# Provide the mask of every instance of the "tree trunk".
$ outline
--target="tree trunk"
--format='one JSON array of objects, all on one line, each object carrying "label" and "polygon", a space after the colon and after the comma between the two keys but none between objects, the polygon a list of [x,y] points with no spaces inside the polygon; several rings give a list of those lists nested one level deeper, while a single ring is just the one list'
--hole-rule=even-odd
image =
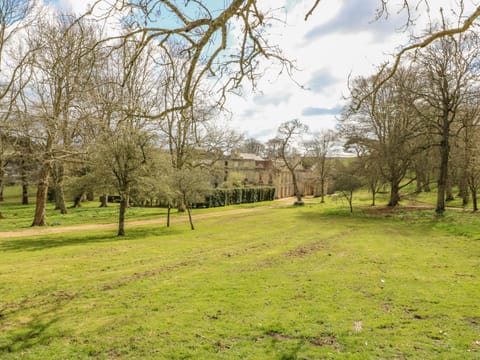
[{"label": "tree trunk", "polygon": [[108,201],[107,203],[108,197],[108,195],[106,194],[104,194],[100,196],[100,207],[107,207],[108,205]]},{"label": "tree trunk", "polygon": [[472,198],[472,203],[473,207],[472,208],[474,212],[478,211],[477,194],[477,187],[475,183],[475,179],[469,179],[474,181],[469,181],[469,187],[471,192]]},{"label": "tree trunk", "polygon": [[325,202],[324,198],[325,192],[325,180],[322,176],[321,181],[321,203],[324,203]]},{"label": "tree trunk", "polygon": [[187,207],[184,201],[182,200],[180,200],[178,204],[177,211],[180,212],[185,212],[187,208]]},{"label": "tree trunk", "polygon": [[462,205],[465,206],[468,204],[469,200],[469,194],[468,183],[466,180],[466,174],[463,174],[465,175],[461,177],[459,185],[459,192],[458,196],[462,198]]},{"label": "tree trunk", "polygon": [[29,204],[28,193],[28,185],[27,175],[25,167],[25,160],[23,159],[22,158],[20,170],[20,175],[22,187],[22,205],[27,205]]},{"label": "tree trunk", "polygon": [[3,201],[4,199],[4,183],[5,169],[5,165],[4,161],[1,161],[0,164],[0,201]]},{"label": "tree trunk", "polygon": [[417,173],[416,190],[414,191],[418,194],[422,192],[422,182],[419,177],[418,172]]},{"label": "tree trunk", "polygon": [[376,190],[376,186],[372,186],[370,190],[371,190],[372,194],[372,201],[371,206],[375,206],[376,204],[376,195],[377,191]]},{"label": "tree trunk", "polygon": [[450,177],[447,177],[446,194],[446,201],[453,201],[454,199],[452,184],[451,185]]},{"label": "tree trunk", "polygon": [[86,197],[87,201],[93,201],[94,199],[94,193],[90,191],[88,193],[87,191]]},{"label": "tree trunk", "polygon": [[436,210],[434,210],[438,213],[443,213],[445,210],[445,197],[447,188],[448,174],[449,147],[449,130],[448,112],[446,112],[443,117],[442,130],[442,140],[440,144],[440,169],[438,181],[437,197]]},{"label": "tree trunk", "polygon": [[74,201],[73,208],[77,208],[81,207],[81,202],[84,195],[84,192],[81,192],[81,193],[74,197]]},{"label": "tree trunk", "polygon": [[124,229],[125,221],[125,215],[127,207],[128,197],[124,196],[123,195],[120,202],[119,215],[118,232],[117,236],[124,236],[125,234],[125,227]]},{"label": "tree trunk", "polygon": [[28,191],[28,185],[27,183],[23,183],[22,186],[22,205],[27,205],[29,204]]},{"label": "tree trunk", "polygon": [[194,230],[193,219],[192,221],[191,211],[186,200],[185,194],[184,194],[182,199],[184,204],[186,205],[186,210],[188,214],[189,221],[191,229],[192,230]]},{"label": "tree trunk", "polygon": [[348,199],[350,209],[350,213],[353,213],[353,191],[350,191]]},{"label": "tree trunk", "polygon": [[400,197],[399,192],[400,188],[398,182],[396,181],[392,181],[390,186],[391,186],[390,196],[390,200],[388,204],[387,205],[391,207],[393,207],[397,206],[400,200]]},{"label": "tree trunk", "polygon": [[472,199],[473,207],[473,211],[478,211],[477,197],[477,193],[476,189],[472,189]]},{"label": "tree trunk", "polygon": [[438,183],[436,209],[435,211],[438,213],[443,213],[445,210],[445,204],[446,184],[448,173],[448,150],[442,144],[441,153],[441,158],[440,171],[438,181]]},{"label": "tree trunk", "polygon": [[167,211],[167,227],[170,227],[170,223],[171,207],[169,203]]},{"label": "tree trunk", "polygon": [[32,226],[46,226],[46,207],[48,192],[49,178],[51,167],[49,163],[42,164],[39,174],[39,178],[37,186],[36,201],[35,211]]},{"label": "tree trunk", "polygon": [[67,210],[66,206],[63,186],[64,178],[64,163],[56,163],[53,168],[53,177],[55,193],[55,210],[60,210],[60,214],[67,214]]},{"label": "tree trunk", "polygon": [[68,212],[66,206],[65,197],[64,195],[63,184],[57,184],[55,191],[55,198],[56,210],[60,210],[61,215],[62,214],[67,214]]},{"label": "tree trunk", "polygon": [[290,170],[292,176],[292,180],[294,188],[294,194],[297,199],[297,202],[300,203],[302,202],[302,197],[299,190],[297,181],[296,176],[294,170]]},{"label": "tree trunk", "polygon": [[191,229],[192,230],[196,229],[194,227],[194,225],[192,219],[190,207],[188,206],[186,206],[187,214],[188,212],[189,221]]},{"label": "tree trunk", "polygon": [[416,171],[415,170],[416,178],[416,193],[418,194],[422,192],[426,192],[430,191],[428,188],[428,181],[429,183],[427,172],[428,174],[428,170],[424,168],[422,168],[422,165],[417,164]]}]

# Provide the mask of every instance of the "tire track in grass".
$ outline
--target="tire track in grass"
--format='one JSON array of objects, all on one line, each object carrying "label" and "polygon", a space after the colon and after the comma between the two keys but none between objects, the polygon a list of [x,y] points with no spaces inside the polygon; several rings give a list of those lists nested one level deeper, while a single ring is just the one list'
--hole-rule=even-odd
[{"label": "tire track in grass", "polygon": [[353,232],[359,229],[355,227],[352,227],[344,231],[321,238],[317,240],[299,245],[287,251],[253,262],[253,267],[243,271],[255,271],[259,269],[264,269],[279,265],[286,261],[288,259],[298,259],[307,257],[315,254],[320,251],[328,249],[327,243],[333,240],[340,240],[350,235]]},{"label": "tire track in grass", "polygon": [[[188,259],[177,263],[167,264],[142,271],[137,271],[114,280],[102,283],[91,284],[90,286],[82,286],[74,292],[61,289],[44,293],[38,293],[29,295],[14,302],[0,304],[0,329],[4,331],[15,325],[15,321],[12,322],[18,312],[27,309],[35,309],[53,306],[59,306],[67,303],[92,291],[98,290],[107,291],[117,289],[136,281],[161,275],[170,273],[177,270],[191,266],[199,262],[198,260]],[[69,226],[54,228],[32,228],[18,231],[0,232],[0,238],[5,238],[30,236],[78,231],[106,229],[116,229],[117,224],[87,224],[85,225]],[[270,208],[275,208],[283,205],[276,204],[272,205],[249,208],[236,209],[204,214],[198,214],[194,216],[194,220],[220,217],[241,214],[246,214]],[[150,219],[127,222],[127,226],[138,226],[161,223],[166,219]],[[204,257],[214,252],[218,252],[218,248],[206,250],[201,252]],[[265,244],[250,246],[247,250],[262,250]],[[184,223],[188,222],[188,216],[183,216],[177,219]],[[285,204],[284,200],[279,204]]]}]

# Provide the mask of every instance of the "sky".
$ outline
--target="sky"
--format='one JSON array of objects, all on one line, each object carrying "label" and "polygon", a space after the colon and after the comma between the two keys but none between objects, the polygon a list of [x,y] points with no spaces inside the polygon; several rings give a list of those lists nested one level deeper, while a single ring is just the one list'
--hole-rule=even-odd
[{"label": "sky", "polygon": [[[254,92],[247,83],[241,97],[232,94],[228,99],[226,104],[230,111],[230,126],[250,137],[263,141],[273,138],[280,124],[296,118],[308,126],[312,132],[335,128],[336,120],[346,102],[345,98],[349,94],[348,79],[358,76],[370,76],[382,62],[392,59],[392,55],[408,42],[409,34],[402,29],[406,19],[405,12],[398,12],[399,8],[395,8],[395,1],[389,1],[392,6],[388,19],[375,20],[375,14],[381,0],[322,0],[313,15],[306,21],[303,19],[315,0],[259,0],[261,6],[276,7],[279,18],[283,20],[273,24],[269,31],[269,41],[278,44],[283,50],[286,57],[294,61],[297,69],[290,78],[285,72],[279,75],[279,68],[264,60],[265,76],[259,80]],[[50,0],[59,6],[81,12],[91,0]],[[448,7],[449,0],[430,1],[430,16],[435,17],[439,12],[440,6]],[[420,22],[425,21],[425,13],[421,13]]]},{"label": "sky", "polygon": [[360,75],[370,75],[380,63],[387,59],[405,39],[405,34],[400,34],[397,30],[403,22],[398,19],[389,19],[392,21],[374,21],[378,0],[323,0],[308,21],[303,20],[313,1],[298,1],[287,5],[286,25],[279,24],[272,32],[272,41],[279,43],[286,57],[294,59],[297,69],[293,74],[293,80],[285,72],[279,78],[277,69],[271,69],[259,83],[255,93],[246,91],[243,97],[230,97],[228,103],[233,112],[233,123],[250,137],[265,141],[275,136],[277,127],[283,122],[296,119],[309,126],[310,130],[333,129],[337,118],[346,102],[345,98],[348,94],[348,78]]}]

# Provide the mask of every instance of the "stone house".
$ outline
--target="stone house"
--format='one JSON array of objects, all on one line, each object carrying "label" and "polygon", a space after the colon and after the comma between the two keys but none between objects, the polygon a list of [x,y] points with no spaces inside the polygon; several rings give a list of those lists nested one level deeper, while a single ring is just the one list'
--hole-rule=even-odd
[{"label": "stone house", "polygon": [[[285,167],[282,162],[277,160],[265,159],[257,155],[248,153],[234,153],[217,164],[223,167],[223,182],[241,181],[244,186],[259,186],[263,185],[272,186],[276,189],[275,198],[282,198],[294,196],[294,190],[291,173]],[[316,179],[314,171],[311,167],[299,167],[296,173],[299,188],[303,196],[316,195],[320,193],[319,185]]]}]

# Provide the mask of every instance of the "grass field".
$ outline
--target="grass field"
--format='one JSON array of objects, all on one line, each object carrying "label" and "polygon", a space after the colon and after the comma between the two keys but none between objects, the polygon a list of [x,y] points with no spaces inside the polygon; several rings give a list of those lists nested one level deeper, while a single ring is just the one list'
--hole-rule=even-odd
[{"label": "grass field", "polygon": [[[385,212],[380,208],[357,207],[351,215],[343,202],[330,200],[325,205],[312,200],[304,207],[261,207],[239,213],[217,213],[209,217],[213,210],[195,210],[197,230],[192,231],[179,215],[170,229],[159,223],[127,228],[127,236],[119,239],[112,230],[96,230],[0,239],[0,359],[383,359],[480,359],[480,217],[470,212],[452,211],[439,218],[431,211],[405,211]],[[93,214],[104,222],[115,222],[115,208],[100,210],[93,204],[61,218],[60,226],[92,221]],[[129,209],[130,218],[136,218],[165,216],[161,209]],[[6,205],[0,231],[28,226],[25,215],[24,224],[8,225],[13,205]],[[24,207],[18,211],[32,211]]]}]

